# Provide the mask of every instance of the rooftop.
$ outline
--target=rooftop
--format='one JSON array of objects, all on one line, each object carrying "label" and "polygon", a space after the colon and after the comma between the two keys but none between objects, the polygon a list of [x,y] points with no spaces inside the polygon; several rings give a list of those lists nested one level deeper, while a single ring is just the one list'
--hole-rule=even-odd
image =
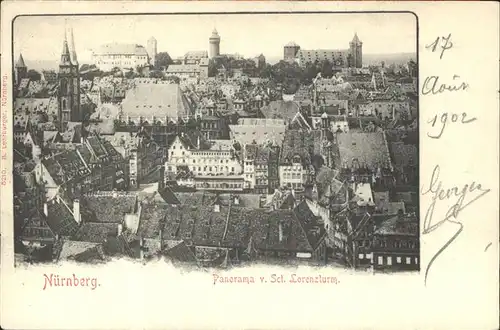
[{"label": "rooftop", "polygon": [[181,90],[177,84],[138,84],[126,92],[125,98],[122,102],[122,110],[124,116],[138,117],[143,116],[146,120],[153,116],[161,118],[169,117],[175,119],[189,115],[189,109]]},{"label": "rooftop", "polygon": [[347,133],[337,134],[337,140],[339,151],[341,165],[343,168],[360,166],[358,167],[367,167],[373,170],[388,168],[391,166],[388,148],[386,142],[383,132],[349,132]]},{"label": "rooftop", "polygon": [[112,54],[121,55],[148,56],[146,49],[142,45],[134,44],[108,43],[110,44],[105,44],[101,46],[93,52],[93,55],[114,55]]}]

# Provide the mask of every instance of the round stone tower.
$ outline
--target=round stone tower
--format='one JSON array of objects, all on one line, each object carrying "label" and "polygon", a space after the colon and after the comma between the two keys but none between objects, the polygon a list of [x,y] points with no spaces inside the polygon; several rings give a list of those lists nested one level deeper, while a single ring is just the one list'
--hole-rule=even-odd
[{"label": "round stone tower", "polygon": [[220,37],[216,29],[214,29],[209,39],[209,55],[211,59],[220,55]]}]

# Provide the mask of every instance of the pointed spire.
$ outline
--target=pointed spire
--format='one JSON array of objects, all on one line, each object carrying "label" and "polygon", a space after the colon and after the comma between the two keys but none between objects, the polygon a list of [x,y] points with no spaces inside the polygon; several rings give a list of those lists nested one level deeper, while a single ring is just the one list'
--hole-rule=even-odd
[{"label": "pointed spire", "polygon": [[357,32],[356,32],[353,38],[352,42],[355,43],[360,43],[360,41],[358,37]]},{"label": "pointed spire", "polygon": [[66,24],[65,23],[64,36],[63,47],[61,55],[60,65],[71,65],[71,60],[70,53],[68,45],[67,38]]},{"label": "pointed spire", "polygon": [[20,53],[18,60],[15,66],[17,68],[26,68],[26,65],[23,58],[22,54]]},{"label": "pointed spire", "polygon": [[78,63],[75,46],[73,30],[73,27],[71,27],[70,30],[70,40],[71,60],[73,64],[77,65]]}]

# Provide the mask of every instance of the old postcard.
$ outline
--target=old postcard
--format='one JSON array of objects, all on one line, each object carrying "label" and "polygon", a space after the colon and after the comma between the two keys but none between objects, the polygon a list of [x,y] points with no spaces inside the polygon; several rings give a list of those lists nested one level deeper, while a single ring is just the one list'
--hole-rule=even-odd
[{"label": "old postcard", "polygon": [[414,329],[494,329],[498,327],[498,91],[499,27],[498,3],[287,3],[80,2],[41,2],[32,7],[16,1],[2,6],[1,267],[1,327],[11,329],[235,328]]}]

